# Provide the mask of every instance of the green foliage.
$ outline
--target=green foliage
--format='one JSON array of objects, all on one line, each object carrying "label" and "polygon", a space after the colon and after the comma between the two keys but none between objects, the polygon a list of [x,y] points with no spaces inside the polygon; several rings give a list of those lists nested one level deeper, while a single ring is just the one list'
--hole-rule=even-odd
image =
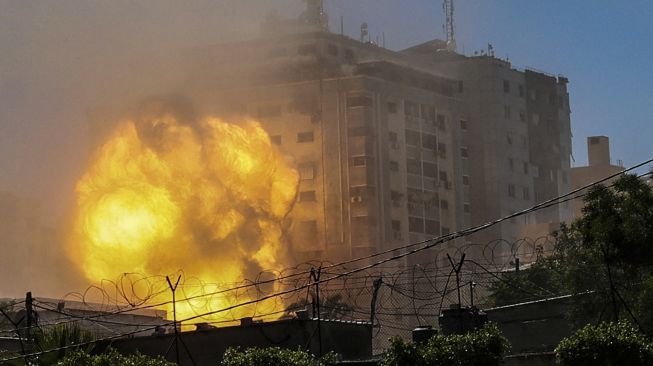
[{"label": "green foliage", "polygon": [[562,340],[554,351],[560,363],[565,366],[591,366],[634,365],[649,366],[653,365],[653,345],[627,322],[603,323],[597,325],[588,325],[578,331],[573,335]]},{"label": "green foliage", "polygon": [[176,364],[167,361],[160,356],[156,357],[145,356],[141,354],[123,355],[112,349],[108,350],[108,351],[98,355],[90,355],[89,353],[79,350],[70,353],[56,364],[56,366],[172,366]]},{"label": "green foliage", "polygon": [[270,365],[283,366],[322,366],[334,363],[336,359],[335,354],[330,353],[319,359],[307,352],[303,351],[296,351],[274,347],[269,347],[265,348],[249,348],[244,351],[236,348],[230,348],[225,352],[221,366],[266,366]]},{"label": "green foliage", "polygon": [[[486,306],[501,306],[541,299],[563,292],[560,279],[560,273],[556,262],[552,261],[552,258],[544,257],[540,257],[534,264],[527,269],[516,271],[506,272],[501,274],[501,281],[496,281],[492,283]],[[523,291],[528,288],[528,292]]]},{"label": "green foliage", "polygon": [[416,344],[412,342],[405,342],[397,337],[393,339],[389,348],[385,351],[381,364],[383,366],[494,366],[502,364],[503,354],[509,350],[509,344],[494,324],[488,323],[482,329],[462,335],[437,335],[433,337],[425,344]]},{"label": "green foliage", "polygon": [[[583,216],[569,225],[562,225],[556,235],[556,242],[553,254],[545,258],[540,258],[530,269],[515,273],[503,274],[503,282],[498,282],[493,286],[490,297],[494,305],[503,305],[548,297],[554,294],[580,294],[573,297],[568,316],[579,326],[592,322],[621,319],[635,320],[648,334],[653,333],[653,276],[653,189],[635,175],[626,175],[615,181],[613,187],[596,186],[589,190],[585,198]],[[528,289],[528,294],[519,289]]]},{"label": "green foliage", "polygon": [[88,332],[83,330],[75,324],[62,324],[45,328],[43,330],[37,328],[33,328],[34,336],[34,342],[37,349],[47,350],[52,349],[63,348],[56,351],[50,352],[31,359],[31,361],[34,365],[45,366],[53,365],[65,357],[70,353],[75,353],[79,351],[90,352],[93,346],[88,343],[94,340],[93,335]]}]

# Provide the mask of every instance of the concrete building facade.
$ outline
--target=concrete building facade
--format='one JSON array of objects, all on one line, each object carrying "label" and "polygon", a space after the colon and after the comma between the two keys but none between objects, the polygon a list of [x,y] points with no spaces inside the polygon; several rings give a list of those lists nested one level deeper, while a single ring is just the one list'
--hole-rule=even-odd
[{"label": "concrete building facade", "polygon": [[[592,183],[598,181],[615,174],[624,171],[624,167],[620,165],[613,165],[611,162],[609,140],[608,136],[591,136],[587,138],[588,162],[588,166],[575,167],[571,169],[571,188],[575,190]],[[582,209],[584,206],[583,200],[574,200],[571,202],[572,216],[574,219],[582,216]],[[607,185],[612,183],[616,178],[603,182]]]}]

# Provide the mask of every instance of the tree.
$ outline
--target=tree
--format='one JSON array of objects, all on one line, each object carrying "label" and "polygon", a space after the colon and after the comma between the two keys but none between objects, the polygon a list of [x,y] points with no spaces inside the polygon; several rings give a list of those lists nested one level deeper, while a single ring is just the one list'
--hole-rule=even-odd
[{"label": "tree", "polygon": [[556,356],[562,365],[567,366],[636,365],[649,366],[653,365],[653,345],[629,323],[625,322],[613,323],[601,323],[597,325],[587,325],[571,336],[563,339],[555,349]]},{"label": "tree", "polygon": [[97,355],[92,355],[86,352],[79,350],[70,353],[56,364],[56,366],[173,366],[176,364],[166,361],[162,356],[152,357],[140,354],[122,355],[112,348],[107,351]]},{"label": "tree", "polygon": [[634,175],[624,175],[611,187],[597,185],[589,190],[584,200],[583,216],[569,225],[562,224],[556,235],[556,242],[553,255],[540,259],[531,269],[516,273],[504,274],[502,283],[494,284],[490,298],[497,303],[518,302],[529,298],[527,292],[535,297],[546,297],[546,292],[561,294],[575,294],[569,315],[578,325],[607,320],[629,319],[650,335],[653,330],[653,310],[650,306],[653,302],[653,188]]},{"label": "tree", "polygon": [[225,352],[221,366],[266,366],[270,365],[281,366],[323,366],[334,363],[336,358],[334,354],[330,353],[319,359],[305,351],[296,351],[275,347],[270,347],[266,348],[249,348],[243,351],[237,348],[230,348]]}]

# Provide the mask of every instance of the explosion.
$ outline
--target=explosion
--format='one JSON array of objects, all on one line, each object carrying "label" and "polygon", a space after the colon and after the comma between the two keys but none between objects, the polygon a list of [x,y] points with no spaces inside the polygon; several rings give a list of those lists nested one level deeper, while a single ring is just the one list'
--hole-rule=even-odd
[{"label": "explosion", "polygon": [[[297,193],[298,174],[272,145],[268,135],[255,120],[244,119],[235,124],[213,117],[186,120],[178,114],[158,110],[120,123],[112,136],[97,152],[87,171],[77,183],[77,213],[75,223],[75,237],[69,249],[73,262],[78,264],[88,280],[95,283],[114,278],[123,273],[141,273],[147,276],[169,274],[183,270],[185,278],[196,278],[205,283],[234,283],[265,270],[278,271],[288,263],[288,250],[284,238],[285,217],[291,209]],[[246,298],[212,297],[186,301],[178,294],[178,315],[180,319],[252,299]],[[184,296],[194,296],[208,289],[199,285],[195,290],[184,288]],[[229,316],[251,316],[244,307]],[[256,305],[259,312],[266,308],[264,303]],[[225,317],[218,314],[210,319]]]}]

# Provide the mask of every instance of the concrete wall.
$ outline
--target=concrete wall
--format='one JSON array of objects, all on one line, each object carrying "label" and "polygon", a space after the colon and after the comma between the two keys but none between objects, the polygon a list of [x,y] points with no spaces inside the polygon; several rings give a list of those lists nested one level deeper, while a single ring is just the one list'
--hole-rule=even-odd
[{"label": "concrete wall", "polygon": [[563,338],[572,334],[573,330],[572,323],[565,317],[569,296],[512,305],[485,310],[488,315],[488,320],[495,323],[512,345],[512,354],[517,354],[539,352],[551,352]]},{"label": "concrete wall", "polygon": [[[318,354],[320,350],[317,321],[292,319],[266,323],[257,323],[247,326],[236,326],[181,333],[181,338],[184,342],[179,344],[180,365],[192,365],[184,346],[185,344],[197,365],[218,365],[226,349],[230,347],[248,348],[253,347],[277,347],[308,350],[314,354]],[[369,359],[372,354],[372,330],[370,324],[336,321],[321,321],[322,353],[333,351],[341,355],[345,359]],[[115,340],[109,345],[123,353],[133,353],[137,351],[147,355],[164,355],[170,361],[175,361],[174,333],[164,335]],[[109,346],[108,342],[98,349],[99,350]]]}]

